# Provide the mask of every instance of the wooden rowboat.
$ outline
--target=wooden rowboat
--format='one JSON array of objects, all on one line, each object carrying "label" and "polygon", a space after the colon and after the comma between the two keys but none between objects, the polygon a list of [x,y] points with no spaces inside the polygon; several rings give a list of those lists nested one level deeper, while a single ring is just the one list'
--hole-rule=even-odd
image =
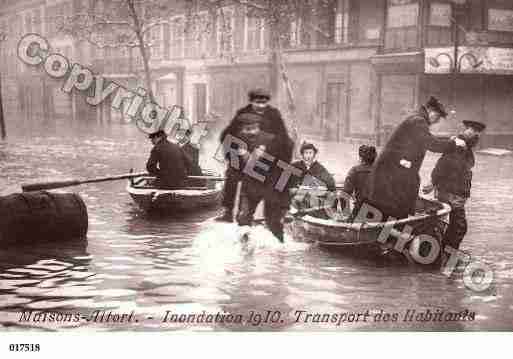
[{"label": "wooden rowboat", "polygon": [[[295,238],[308,242],[315,242],[322,246],[340,249],[347,252],[363,254],[382,254],[391,252],[406,256],[410,261],[409,250],[410,246],[419,244],[420,235],[429,235],[441,245],[442,236],[446,228],[446,218],[450,211],[450,206],[441,202],[420,197],[418,197],[416,215],[393,222],[380,222],[354,223],[330,218],[325,208],[313,209],[313,211],[304,211],[305,215],[295,215],[292,224],[292,230]],[[397,238],[388,236],[386,241],[377,241],[383,229],[392,227],[399,231],[407,225],[411,228],[412,240],[408,241],[402,252],[397,253],[395,246]]]},{"label": "wooden rowboat", "polygon": [[127,191],[138,206],[145,211],[171,214],[216,206],[220,203],[222,191],[223,183],[219,181],[211,180],[202,180],[203,186],[191,186],[179,189],[168,190],[155,188],[150,184],[154,177],[138,177],[128,182]]}]

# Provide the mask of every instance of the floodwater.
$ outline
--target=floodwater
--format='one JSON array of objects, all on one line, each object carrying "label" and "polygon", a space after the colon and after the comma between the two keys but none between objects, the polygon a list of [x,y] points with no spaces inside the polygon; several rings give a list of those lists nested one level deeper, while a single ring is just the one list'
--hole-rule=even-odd
[{"label": "floodwater", "polygon": [[[210,219],[217,213],[215,209],[171,218],[151,218],[139,211],[125,191],[125,181],[92,184],[61,190],[78,192],[87,204],[89,215],[89,230],[86,242],[37,245],[37,237],[28,248],[0,248],[0,330],[89,330],[100,331],[123,330],[330,330],[513,330],[513,247],[511,235],[513,228],[513,157],[493,157],[478,155],[472,198],[468,205],[469,232],[461,248],[494,268],[495,282],[490,290],[478,294],[466,288],[461,277],[448,278],[436,271],[428,271],[406,265],[351,257],[297,241],[288,234],[285,245],[280,245],[264,228],[256,228],[248,244],[238,242],[235,225],[215,223]],[[142,171],[150,146],[145,136],[130,125],[118,125],[51,135],[34,132],[12,133],[6,143],[0,144],[0,184],[3,194],[20,191],[20,184],[48,179],[86,178],[125,173],[131,168]],[[341,180],[356,158],[356,146],[321,144],[320,158]],[[476,314],[473,320],[449,321],[403,321],[406,310],[456,312],[467,310]],[[305,322],[306,313],[356,313],[339,317],[330,323],[316,323],[313,316]],[[53,315],[54,320],[22,320],[22,311],[45,312]],[[205,146],[202,160],[206,166],[219,169],[220,164],[212,159],[215,146]],[[203,318],[189,324],[172,319],[171,314],[203,314]],[[424,164],[423,179],[427,177],[436,157],[429,155]],[[79,316],[74,320],[67,320],[69,314]],[[363,314],[368,310],[367,321]]]}]

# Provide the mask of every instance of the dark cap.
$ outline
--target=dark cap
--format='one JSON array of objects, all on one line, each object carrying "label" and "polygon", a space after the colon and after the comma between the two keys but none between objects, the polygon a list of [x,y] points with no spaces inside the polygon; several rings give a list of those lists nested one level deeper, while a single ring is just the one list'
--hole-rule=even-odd
[{"label": "dark cap", "polygon": [[300,148],[300,153],[302,154],[307,150],[314,150],[315,153],[319,152],[318,151],[318,150],[315,146],[315,145],[311,143],[303,142],[303,143]]},{"label": "dark cap", "polygon": [[159,130],[155,132],[148,135],[149,140],[150,139],[154,139],[153,138],[161,136],[166,136],[167,138],[167,134],[162,130]]},{"label": "dark cap", "polygon": [[475,130],[479,132],[485,131],[486,125],[482,123],[477,121],[465,120],[461,122],[467,127],[473,128]]},{"label": "dark cap", "polygon": [[367,145],[361,145],[359,148],[359,155],[365,163],[372,164],[373,164],[374,161],[377,155],[376,147]]},{"label": "dark cap", "polygon": [[240,113],[237,117],[237,121],[241,126],[244,125],[249,125],[257,123],[259,124],[262,120],[262,116],[256,113],[252,112],[242,112],[244,113]]},{"label": "dark cap", "polygon": [[252,101],[256,99],[263,99],[270,100],[271,97],[270,92],[262,88],[255,88],[257,89],[250,90],[248,93],[249,102],[250,101]]},{"label": "dark cap", "polygon": [[445,108],[441,102],[435,97],[431,95],[426,104],[426,107],[428,107],[436,111],[443,117],[447,117],[449,115],[448,114],[445,109]]}]

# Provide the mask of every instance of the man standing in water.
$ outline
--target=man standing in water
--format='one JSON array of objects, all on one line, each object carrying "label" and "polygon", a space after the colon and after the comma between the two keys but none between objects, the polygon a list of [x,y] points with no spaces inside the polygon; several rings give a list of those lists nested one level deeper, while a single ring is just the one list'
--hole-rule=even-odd
[{"label": "man standing in water", "polygon": [[467,146],[466,148],[459,148],[454,151],[443,154],[437,162],[431,176],[431,183],[423,187],[423,191],[426,195],[435,189],[435,196],[439,201],[447,203],[451,206],[451,211],[449,217],[449,225],[444,235],[443,242],[444,246],[450,246],[454,249],[458,249],[467,231],[467,225],[465,209],[465,204],[470,195],[472,175],[472,169],[475,163],[473,149],[478,143],[481,133],[485,130],[486,126],[482,123],[475,121],[462,121],[466,129],[457,137],[464,140]]},{"label": "man standing in water", "polygon": [[287,190],[279,191],[274,186],[283,171],[277,165],[280,144],[276,139],[274,135],[266,133],[260,130],[260,122],[263,116],[253,113],[241,113],[236,117],[240,127],[238,137],[246,144],[246,148],[239,148],[239,153],[242,160],[241,171],[241,189],[239,210],[237,216],[237,224],[245,230],[252,225],[256,208],[260,202],[264,200],[264,214],[266,225],[272,233],[280,242],[284,241],[283,219],[289,206],[290,198]]},{"label": "man standing in water", "polygon": [[[287,158],[290,151],[291,154],[293,147],[293,143],[289,136],[283,119],[279,110],[268,104],[271,98],[270,93],[266,90],[260,88],[249,91],[248,98],[250,103],[246,106],[238,110],[235,116],[230,123],[222,132],[220,138],[221,145],[225,140],[226,136],[229,135],[236,137],[241,127],[241,121],[239,115],[245,113],[253,113],[261,116],[260,127],[261,131],[275,136],[274,140],[278,144],[277,151],[281,160],[290,163],[291,158]],[[216,219],[219,221],[233,222],[233,212],[237,188],[237,185],[241,179],[240,171],[228,165],[225,175],[225,182],[223,192],[223,201],[224,213]]]},{"label": "man standing in water", "polygon": [[430,97],[426,104],[415,113],[402,122],[395,130],[376,161],[369,175],[367,193],[363,202],[373,206],[381,212],[384,222],[390,216],[398,219],[407,217],[415,214],[415,207],[420,185],[419,171],[424,159],[427,150],[434,152],[443,153],[455,150],[457,146],[465,147],[465,141],[458,138],[448,139],[438,138],[430,133],[429,127],[447,116],[444,106],[434,97]]}]

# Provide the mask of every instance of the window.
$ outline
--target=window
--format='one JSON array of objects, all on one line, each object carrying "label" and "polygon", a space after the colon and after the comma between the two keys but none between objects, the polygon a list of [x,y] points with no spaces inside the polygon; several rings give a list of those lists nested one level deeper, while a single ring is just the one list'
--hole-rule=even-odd
[{"label": "window", "polygon": [[419,4],[415,2],[416,3],[411,3],[403,4],[397,0],[389,2],[392,4],[396,3],[400,5],[391,5],[388,7],[387,20],[387,28],[400,28],[417,26],[419,14]]},{"label": "window", "polygon": [[40,34],[42,31],[42,16],[41,11],[40,9],[36,9],[34,12],[33,25],[33,32]]},{"label": "window", "polygon": [[184,33],[184,17],[174,17],[171,21],[170,29],[171,35],[171,58],[180,58],[184,57],[184,42],[185,38]]},{"label": "window", "polygon": [[156,26],[155,26],[150,29],[148,39],[150,47],[149,48],[150,57],[153,59],[158,59],[162,57],[162,31],[163,27],[159,25],[158,25]]},{"label": "window", "polygon": [[185,33],[186,33],[186,41],[185,56],[191,58],[198,58],[206,54],[207,54],[208,42],[208,37],[210,32],[208,28],[209,21],[208,20],[208,12],[202,12],[200,13],[194,14],[188,22]]},{"label": "window", "polygon": [[32,18],[32,14],[31,12],[27,12],[25,15],[25,33],[29,33],[33,32],[32,25],[33,23]]},{"label": "window", "polygon": [[451,4],[447,3],[438,3],[434,2],[436,3],[431,3],[430,7],[429,20],[429,25],[433,26],[446,27],[450,27],[451,23],[452,11]]},{"label": "window", "polygon": [[346,43],[350,40],[348,39],[349,35],[349,0],[338,0],[337,9],[335,17],[335,32],[334,37],[335,43],[339,44]]},{"label": "window", "polygon": [[229,8],[223,8],[218,12],[217,17],[216,31],[217,35],[217,53],[221,54],[222,53],[232,52],[234,48],[233,38],[234,22],[234,13],[233,9]]},{"label": "window", "polygon": [[255,50],[259,50],[264,48],[264,24],[263,19],[255,17],[245,17],[245,34],[244,49],[247,51]]},{"label": "window", "polygon": [[301,45],[302,18],[298,17],[290,22],[290,46],[292,47],[296,47],[300,45]]}]

